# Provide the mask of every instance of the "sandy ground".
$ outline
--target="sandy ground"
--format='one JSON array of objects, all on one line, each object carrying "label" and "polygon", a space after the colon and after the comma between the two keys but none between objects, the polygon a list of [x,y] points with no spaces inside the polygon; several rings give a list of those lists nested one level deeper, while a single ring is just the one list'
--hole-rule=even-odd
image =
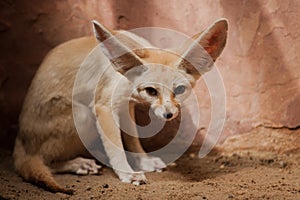
[{"label": "sandy ground", "polygon": [[162,173],[147,173],[148,184],[139,186],[135,186],[130,184],[121,183],[110,168],[103,167],[102,171],[102,175],[81,176],[69,174],[65,174],[55,175],[56,180],[62,185],[76,190],[75,195],[69,195],[58,193],[54,194],[46,191],[41,188],[25,182],[13,171],[11,153],[0,149],[0,200],[3,199],[120,199],[124,200],[129,199],[178,199],[182,200],[207,199],[300,199],[300,130],[278,129],[260,127],[246,134],[237,135],[229,138],[221,145],[217,146],[218,152],[214,152],[200,160],[195,154],[188,154],[177,160],[175,164],[169,167]]},{"label": "sandy ground", "polygon": [[243,151],[243,153],[232,153],[224,155],[215,153],[202,159],[197,158],[194,154],[184,156],[162,173],[146,173],[149,181],[147,185],[136,186],[119,182],[110,168],[102,168],[103,175],[85,176],[81,176],[69,174],[61,175],[55,175],[56,180],[63,185],[76,190],[75,195],[67,195],[59,193],[51,193],[25,182],[17,175],[13,172],[11,156],[6,151],[1,151],[0,178],[0,199],[123,199],[179,199],[183,200],[187,199],[191,200],[196,199],[300,199],[300,152],[296,152],[283,154],[261,153],[257,153],[249,151]]}]

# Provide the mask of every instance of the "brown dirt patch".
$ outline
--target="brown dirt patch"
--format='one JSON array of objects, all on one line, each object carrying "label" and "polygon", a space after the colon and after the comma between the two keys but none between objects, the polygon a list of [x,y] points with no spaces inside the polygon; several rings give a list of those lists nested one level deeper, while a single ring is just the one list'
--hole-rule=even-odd
[{"label": "brown dirt patch", "polygon": [[149,184],[138,186],[122,183],[115,176],[111,169],[107,168],[103,168],[103,175],[95,176],[80,176],[68,174],[62,175],[54,175],[58,182],[65,186],[77,190],[74,195],[57,194],[51,193],[25,182],[13,171],[12,163],[12,159],[9,154],[2,151],[0,163],[0,199],[67,199],[144,199],[210,199],[300,199],[300,154],[296,152],[292,154],[287,154],[257,153],[249,151],[239,154],[233,153],[225,155],[216,154],[208,156],[202,159],[195,158],[194,155],[187,155],[178,160],[175,166],[170,166],[162,173],[147,173]]}]

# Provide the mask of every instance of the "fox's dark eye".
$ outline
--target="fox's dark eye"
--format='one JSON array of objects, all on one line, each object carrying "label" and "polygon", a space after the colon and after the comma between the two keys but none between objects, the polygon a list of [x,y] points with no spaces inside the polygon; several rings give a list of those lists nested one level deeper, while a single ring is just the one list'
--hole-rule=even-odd
[{"label": "fox's dark eye", "polygon": [[176,95],[184,93],[186,88],[184,85],[179,85],[181,86],[177,86],[174,90],[174,94]]},{"label": "fox's dark eye", "polygon": [[158,95],[158,91],[155,89],[151,87],[146,87],[145,90],[150,96],[157,96]]}]

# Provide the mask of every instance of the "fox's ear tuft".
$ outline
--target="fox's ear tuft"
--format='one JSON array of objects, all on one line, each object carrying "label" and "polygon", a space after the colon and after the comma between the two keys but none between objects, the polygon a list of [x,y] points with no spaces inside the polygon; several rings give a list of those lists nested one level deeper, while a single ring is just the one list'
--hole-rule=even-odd
[{"label": "fox's ear tuft", "polygon": [[96,38],[99,42],[102,42],[109,38],[113,36],[112,32],[103,25],[98,22],[99,21],[93,20],[92,19],[93,27],[94,34]]},{"label": "fox's ear tuft", "polygon": [[185,50],[185,53],[183,55],[183,59],[178,63],[178,68],[184,70],[188,73],[192,75],[197,79],[204,73],[211,70],[215,61],[224,49],[226,43],[227,37],[228,24],[226,19],[219,19],[203,32],[193,36],[191,41],[188,42],[188,46]]}]

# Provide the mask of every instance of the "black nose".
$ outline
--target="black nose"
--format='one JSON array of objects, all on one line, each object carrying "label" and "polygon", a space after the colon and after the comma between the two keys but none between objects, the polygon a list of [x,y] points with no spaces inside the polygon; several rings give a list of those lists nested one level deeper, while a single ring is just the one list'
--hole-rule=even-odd
[{"label": "black nose", "polygon": [[169,112],[170,113],[164,113],[163,116],[164,118],[168,119],[172,118],[173,114]]}]

